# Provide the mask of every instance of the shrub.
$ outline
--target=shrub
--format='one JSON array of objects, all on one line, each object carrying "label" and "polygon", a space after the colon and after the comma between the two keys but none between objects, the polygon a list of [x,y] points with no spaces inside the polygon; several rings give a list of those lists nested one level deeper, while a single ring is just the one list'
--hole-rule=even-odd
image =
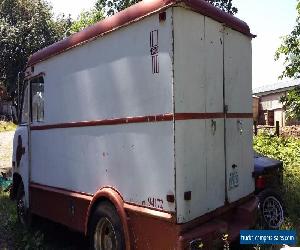
[{"label": "shrub", "polygon": [[292,227],[300,230],[300,139],[289,137],[278,137],[265,134],[258,135],[254,139],[254,148],[257,152],[269,157],[277,159],[283,161],[283,198],[286,206],[286,210],[288,218],[285,227]]}]

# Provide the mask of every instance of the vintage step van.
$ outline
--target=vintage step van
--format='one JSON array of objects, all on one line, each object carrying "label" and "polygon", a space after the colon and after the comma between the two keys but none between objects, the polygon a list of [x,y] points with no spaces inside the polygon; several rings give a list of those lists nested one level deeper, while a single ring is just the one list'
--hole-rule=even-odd
[{"label": "vintage step van", "polygon": [[23,102],[20,123],[14,137],[12,197],[16,198],[20,220],[25,222],[31,213],[63,224],[90,237],[91,249],[186,249],[201,245],[207,250],[218,244],[224,234],[228,234],[230,242],[238,237],[240,229],[247,229],[255,224],[257,201],[254,195],[252,136],[251,65],[251,41],[253,37],[247,24],[201,0],[155,0],[141,2],[82,31],[52,45],[34,54],[29,58],[23,86]]}]

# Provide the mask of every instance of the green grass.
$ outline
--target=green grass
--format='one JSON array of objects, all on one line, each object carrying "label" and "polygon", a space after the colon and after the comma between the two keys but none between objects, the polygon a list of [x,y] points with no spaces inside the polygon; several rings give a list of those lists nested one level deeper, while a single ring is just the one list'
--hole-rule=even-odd
[{"label": "green grass", "polygon": [[35,218],[34,223],[29,229],[24,228],[17,220],[16,206],[14,202],[10,200],[8,194],[0,190],[0,250],[19,249],[26,249],[30,250],[43,249],[43,250],[62,249],[70,250],[75,249],[88,249],[87,244],[82,234],[69,231],[67,228],[48,221],[37,218]]},{"label": "green grass", "polygon": [[285,224],[283,225],[283,229],[293,229],[297,230],[298,240],[298,245],[300,245],[300,139],[289,137],[281,137],[271,136],[266,134],[262,134],[255,137],[254,140],[254,149],[258,152],[264,155],[283,161],[284,165],[283,176],[283,197],[286,208],[287,216]]},{"label": "green grass", "polygon": [[15,203],[10,200],[7,193],[0,190],[0,216],[1,220],[0,227],[0,249],[40,249],[43,239],[43,235],[37,231],[38,232],[27,231],[23,226],[18,223],[17,218],[16,212]]},{"label": "green grass", "polygon": [[17,125],[13,124],[15,123],[10,122],[0,121],[0,132],[11,131],[17,130],[16,129]]}]

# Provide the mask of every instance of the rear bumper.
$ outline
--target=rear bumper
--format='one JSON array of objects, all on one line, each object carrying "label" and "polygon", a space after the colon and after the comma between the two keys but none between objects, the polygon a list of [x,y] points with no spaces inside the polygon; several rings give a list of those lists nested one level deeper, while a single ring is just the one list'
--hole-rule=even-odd
[{"label": "rear bumper", "polygon": [[163,212],[156,211],[146,208],[137,207],[132,205],[125,207],[127,215],[131,248],[139,250],[166,249],[190,249],[190,243],[196,240],[200,239],[204,246],[200,249],[218,249],[218,246],[224,246],[224,241],[222,241],[222,235],[228,234],[227,242],[231,242],[238,238],[240,230],[252,228],[255,224],[257,216],[258,201],[254,195],[252,195],[214,211],[209,214],[204,215],[192,221],[182,224],[176,224],[176,215]]},{"label": "rear bumper", "polygon": [[202,223],[197,226],[186,231],[182,231],[179,236],[178,241],[177,249],[190,249],[190,245],[193,241],[197,244],[203,243],[203,249],[212,249],[218,246],[224,246],[225,243],[229,243],[235,240],[239,237],[240,230],[247,229],[254,227],[256,222],[257,216],[258,201],[256,197],[251,197],[249,200],[232,208],[231,208],[224,213],[217,216],[205,223]]}]

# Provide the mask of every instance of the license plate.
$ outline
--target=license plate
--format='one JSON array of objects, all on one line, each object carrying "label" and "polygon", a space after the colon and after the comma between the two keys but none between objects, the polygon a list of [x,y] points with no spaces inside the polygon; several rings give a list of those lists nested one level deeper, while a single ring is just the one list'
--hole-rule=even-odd
[{"label": "license plate", "polygon": [[234,189],[232,188],[238,187],[239,183],[239,178],[238,173],[236,170],[232,172],[230,172],[229,179],[229,189]]}]

